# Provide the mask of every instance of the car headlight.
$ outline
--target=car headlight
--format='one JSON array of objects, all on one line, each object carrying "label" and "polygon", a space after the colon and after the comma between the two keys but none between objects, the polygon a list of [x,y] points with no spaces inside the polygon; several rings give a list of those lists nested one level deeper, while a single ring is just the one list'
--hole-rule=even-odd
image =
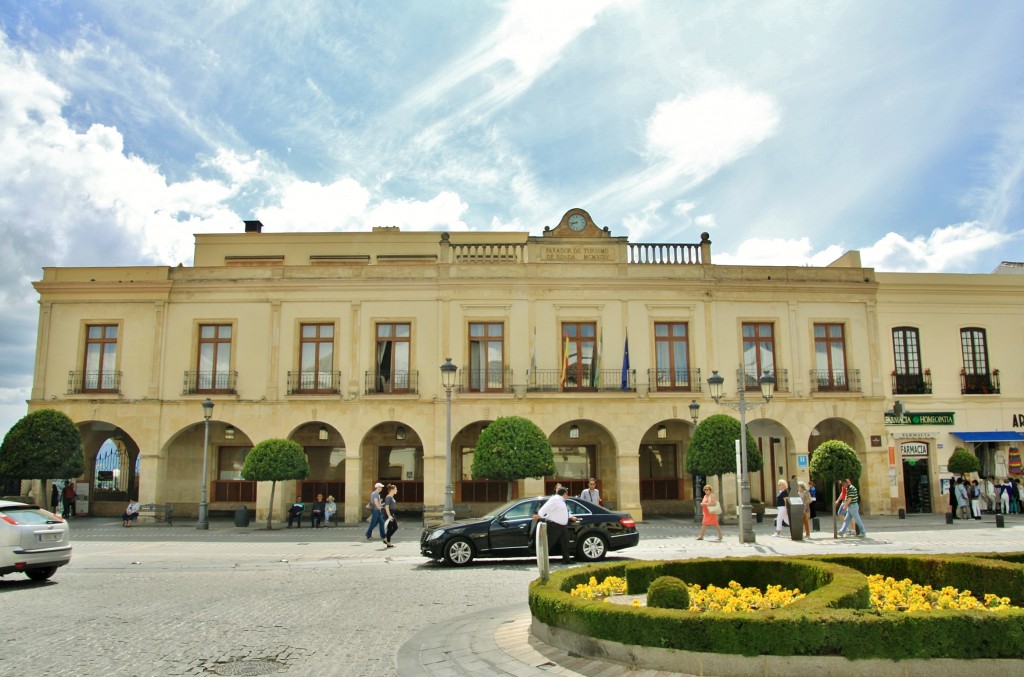
[{"label": "car headlight", "polygon": [[441,539],[445,533],[445,529],[437,529],[430,533],[427,540],[431,541]]}]

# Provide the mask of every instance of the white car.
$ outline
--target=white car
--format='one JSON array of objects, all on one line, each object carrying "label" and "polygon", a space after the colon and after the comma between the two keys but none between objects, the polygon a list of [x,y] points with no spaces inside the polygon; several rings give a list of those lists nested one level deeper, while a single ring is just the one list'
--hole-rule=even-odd
[{"label": "white car", "polygon": [[57,568],[70,562],[72,549],[68,524],[60,517],[35,505],[0,500],[0,576],[12,573],[23,573],[36,582],[47,580],[56,572]]}]

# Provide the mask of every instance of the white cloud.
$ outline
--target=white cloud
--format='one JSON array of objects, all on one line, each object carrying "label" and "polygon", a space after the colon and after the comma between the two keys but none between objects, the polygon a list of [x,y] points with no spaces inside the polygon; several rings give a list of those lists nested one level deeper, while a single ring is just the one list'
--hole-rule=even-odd
[{"label": "white cloud", "polygon": [[739,86],[707,88],[694,95],[679,95],[675,99],[658,103],[646,124],[644,150],[648,166],[642,171],[628,174],[618,181],[605,185],[588,197],[588,203],[598,203],[608,200],[632,204],[641,199],[692,189],[727,165],[736,161],[775,133],[779,127],[780,113],[772,98],[766,94],[747,90]]},{"label": "white cloud", "polygon": [[814,252],[809,237],[792,239],[751,238],[741,243],[734,254],[713,252],[712,260],[714,264],[721,265],[791,266],[825,266],[840,257],[846,251],[839,245],[831,245],[820,251]]},{"label": "white cloud", "polygon": [[861,257],[863,265],[885,271],[894,272],[910,271],[917,272],[955,272],[969,269],[979,255],[988,252],[1013,240],[1014,236],[993,230],[975,221],[935,229],[927,236],[916,236],[909,239],[897,233],[888,233],[875,243],[861,250]]},{"label": "white cloud", "polygon": [[[934,229],[930,235],[909,238],[890,232],[874,243],[860,249],[862,266],[886,272],[959,272],[970,268],[977,257],[1020,237],[998,232],[977,222],[970,222]],[[743,241],[734,253],[713,253],[713,263],[723,265],[746,265],[827,266],[849,250],[842,243],[829,245],[816,252],[808,237],[791,239],[779,238],[753,238]]]},{"label": "white cloud", "polygon": [[281,188],[279,204],[258,210],[257,216],[270,231],[354,231],[365,232],[375,226],[398,226],[403,230],[469,230],[461,217],[468,207],[457,194],[446,191],[429,200],[406,199],[375,201],[370,191],[352,178],[344,178],[327,185],[312,182],[294,181]]},{"label": "white cloud", "polygon": [[691,96],[681,95],[670,101],[659,103],[648,123],[646,133],[646,151],[652,162],[666,161],[673,170],[699,181],[742,156],[775,133],[779,125],[780,113],[775,103],[768,95],[734,86],[710,89]]}]

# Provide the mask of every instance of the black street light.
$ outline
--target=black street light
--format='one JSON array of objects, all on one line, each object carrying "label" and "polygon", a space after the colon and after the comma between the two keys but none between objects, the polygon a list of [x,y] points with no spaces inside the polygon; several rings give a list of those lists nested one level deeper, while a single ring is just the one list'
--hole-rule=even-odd
[{"label": "black street light", "polygon": [[457,369],[449,356],[440,368],[442,383],[446,393],[446,485],[442,517],[444,523],[453,523],[455,518],[452,472],[451,427],[451,396],[455,385]]},{"label": "black street light", "polygon": [[775,379],[767,368],[758,381],[764,402],[747,403],[745,396],[745,375],[738,371],[738,402],[723,402],[724,390],[724,379],[716,369],[708,380],[710,395],[716,403],[730,408],[739,412],[741,425],[739,445],[740,449],[740,467],[736,469],[740,478],[740,497],[739,520],[741,543],[752,543],[756,542],[751,521],[750,486],[748,465],[746,412],[766,403],[771,399],[774,393]]},{"label": "black street light", "polygon": [[208,464],[209,428],[209,424],[214,408],[214,403],[208,398],[202,403],[204,420],[204,438],[201,493],[196,528],[199,530],[208,530],[209,526],[208,515],[207,490]]}]

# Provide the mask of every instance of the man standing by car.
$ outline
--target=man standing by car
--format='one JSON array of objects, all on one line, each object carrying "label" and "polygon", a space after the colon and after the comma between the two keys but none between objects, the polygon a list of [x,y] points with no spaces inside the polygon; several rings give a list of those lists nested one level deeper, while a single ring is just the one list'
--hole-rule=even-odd
[{"label": "man standing by car", "polygon": [[543,519],[548,525],[549,546],[557,544],[562,554],[564,564],[570,564],[567,526],[570,521],[576,522],[576,518],[569,515],[568,508],[565,497],[568,492],[566,488],[559,486],[553,496],[549,498],[532,519],[537,520]]}]

